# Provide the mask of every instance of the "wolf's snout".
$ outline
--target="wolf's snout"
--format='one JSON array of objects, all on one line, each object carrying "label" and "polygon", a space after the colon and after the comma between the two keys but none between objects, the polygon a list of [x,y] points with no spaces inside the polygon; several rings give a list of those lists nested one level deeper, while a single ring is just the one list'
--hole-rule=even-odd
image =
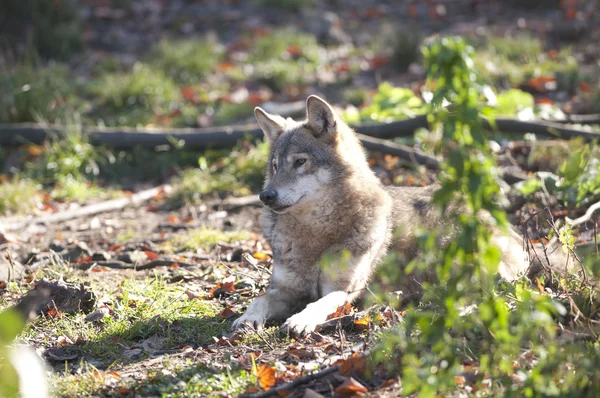
[{"label": "wolf's snout", "polygon": [[274,190],[270,189],[266,189],[259,194],[259,199],[266,205],[271,205],[276,201],[277,197],[277,192]]}]

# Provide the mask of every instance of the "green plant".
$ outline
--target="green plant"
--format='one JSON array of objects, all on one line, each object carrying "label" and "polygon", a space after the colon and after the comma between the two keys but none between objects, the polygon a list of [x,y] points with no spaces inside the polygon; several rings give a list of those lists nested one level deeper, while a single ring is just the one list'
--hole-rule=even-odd
[{"label": "green plant", "polygon": [[395,120],[409,118],[424,113],[426,108],[422,100],[415,95],[413,91],[407,88],[395,87],[386,82],[378,85],[378,90],[373,99],[372,103],[358,112],[346,112],[342,115],[347,122],[352,123],[357,123],[366,121],[389,122]]},{"label": "green plant", "polygon": [[[600,349],[597,341],[589,345],[562,343],[556,341],[555,317],[566,316],[567,312],[562,304],[543,292],[532,290],[527,279],[499,286],[494,277],[501,259],[500,249],[490,243],[491,233],[497,234],[507,226],[506,216],[496,203],[499,188],[495,178],[495,162],[488,144],[488,138],[479,116],[482,87],[474,81],[472,63],[473,49],[460,39],[443,38],[434,40],[424,51],[429,84],[435,84],[430,123],[443,126],[443,142],[448,158],[442,165],[441,186],[434,196],[434,201],[446,218],[456,225],[457,236],[447,244],[440,247],[438,239],[449,231],[424,231],[420,236],[421,254],[409,266],[407,271],[436,270],[437,283],[424,283],[426,308],[409,307],[402,326],[384,338],[375,358],[388,361],[389,366],[402,374],[403,395],[416,393],[423,397],[435,396],[457,389],[456,378],[467,371],[462,364],[467,363],[477,370],[471,373],[476,388],[485,389],[491,396],[533,396],[588,393],[597,389],[600,378],[597,366],[600,362]],[[491,214],[492,223],[477,216],[482,210]],[[522,356],[524,352],[536,360],[525,364]],[[394,361],[393,352],[402,352],[401,361]],[[452,105],[448,108],[441,108],[442,102],[448,100]],[[569,232],[564,232],[563,239],[570,245]],[[486,386],[485,379],[493,379],[493,384]]]},{"label": "green plant", "polygon": [[19,378],[13,366],[9,360],[9,353],[8,349],[25,325],[23,318],[20,313],[12,309],[8,309],[0,313],[0,396],[5,397],[19,397]]},{"label": "green plant", "polygon": [[102,150],[94,147],[88,140],[87,136],[82,132],[80,120],[77,117],[66,121],[69,130],[62,136],[46,142],[42,148],[39,155],[33,161],[27,162],[23,171],[22,175],[43,183],[49,185],[53,185],[65,178],[72,178],[78,180],[93,178],[98,175],[99,171],[97,161]]}]

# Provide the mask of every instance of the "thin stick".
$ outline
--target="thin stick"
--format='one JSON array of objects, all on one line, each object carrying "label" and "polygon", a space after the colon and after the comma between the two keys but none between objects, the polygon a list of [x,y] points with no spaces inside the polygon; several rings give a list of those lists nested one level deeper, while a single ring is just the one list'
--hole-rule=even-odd
[{"label": "thin stick", "polygon": [[291,390],[303,384],[322,378],[339,370],[341,366],[337,365],[325,369],[319,372],[304,376],[301,377],[289,383],[279,386],[263,392],[252,394],[241,395],[240,398],[263,398],[272,396],[277,395],[281,391],[287,390]]},{"label": "thin stick", "polygon": [[600,202],[596,203],[590,207],[588,209],[584,215],[574,220],[567,217],[565,218],[567,223],[571,225],[572,226],[576,226],[582,224],[586,222],[591,218],[595,211],[600,209]]},{"label": "thin stick", "polygon": [[35,224],[52,224],[93,215],[122,209],[128,206],[139,206],[163,192],[167,192],[171,189],[170,185],[163,185],[136,193],[129,197],[111,200],[84,206],[80,208],[29,219],[17,218],[0,219],[0,230],[9,231],[20,230]]}]

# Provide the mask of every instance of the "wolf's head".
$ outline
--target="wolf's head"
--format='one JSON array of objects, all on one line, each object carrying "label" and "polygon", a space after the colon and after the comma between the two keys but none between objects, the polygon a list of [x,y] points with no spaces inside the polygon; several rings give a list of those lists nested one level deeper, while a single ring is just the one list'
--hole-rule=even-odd
[{"label": "wolf's head", "polygon": [[264,188],[260,195],[260,200],[273,211],[280,214],[305,208],[312,203],[322,200],[324,196],[351,177],[359,174],[365,178],[375,178],[368,165],[364,151],[353,131],[337,116],[333,108],[324,100],[316,96],[310,96],[307,100],[307,119],[299,122],[269,114],[260,108],[255,108],[255,116],[270,145],[270,153]]}]

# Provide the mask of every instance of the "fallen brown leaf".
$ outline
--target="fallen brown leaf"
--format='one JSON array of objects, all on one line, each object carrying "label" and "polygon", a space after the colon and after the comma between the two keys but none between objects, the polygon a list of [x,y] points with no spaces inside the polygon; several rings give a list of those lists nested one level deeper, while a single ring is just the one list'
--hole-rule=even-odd
[{"label": "fallen brown leaf", "polygon": [[360,395],[368,392],[367,388],[353,378],[350,378],[341,385],[335,389],[335,393],[346,396],[351,396]]},{"label": "fallen brown leaf", "polygon": [[332,319],[339,318],[343,316],[348,315],[352,312],[352,307],[350,303],[349,302],[345,302],[342,306],[339,306],[335,312],[333,314],[329,315],[327,319]]},{"label": "fallen brown leaf", "polygon": [[217,313],[217,317],[223,319],[227,319],[233,316],[237,315],[237,313],[236,312],[232,310],[230,306],[227,306],[225,309],[218,314]]},{"label": "fallen brown leaf", "polygon": [[263,390],[268,390],[275,385],[275,369],[267,365],[264,364],[259,366],[257,373],[257,379],[260,386]]}]

